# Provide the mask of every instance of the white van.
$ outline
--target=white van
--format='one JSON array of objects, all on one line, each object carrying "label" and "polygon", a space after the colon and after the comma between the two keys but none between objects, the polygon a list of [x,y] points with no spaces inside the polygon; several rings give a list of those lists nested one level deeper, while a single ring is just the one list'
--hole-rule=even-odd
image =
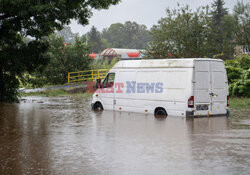
[{"label": "white van", "polygon": [[226,115],[229,113],[228,108],[228,102],[229,98],[228,93],[228,84],[225,66],[223,61],[219,59],[199,58],[188,58],[186,59],[163,59],[141,60],[133,60],[119,61],[109,72],[101,85],[93,95],[92,103],[91,105],[94,110],[96,109],[134,112],[158,115],[190,117],[201,116]]}]

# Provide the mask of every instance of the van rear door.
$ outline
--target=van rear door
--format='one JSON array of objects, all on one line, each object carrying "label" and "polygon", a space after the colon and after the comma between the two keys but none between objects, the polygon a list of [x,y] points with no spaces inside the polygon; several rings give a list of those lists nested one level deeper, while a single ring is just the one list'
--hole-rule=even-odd
[{"label": "van rear door", "polygon": [[195,79],[194,88],[194,98],[195,110],[194,115],[211,115],[226,114],[227,100],[228,89],[227,82],[226,72],[225,67],[223,62],[217,61],[213,61],[207,60],[209,61],[196,60],[195,64],[194,81]]},{"label": "van rear door", "polygon": [[226,114],[227,102],[228,89],[226,72],[224,63],[222,62],[214,61],[210,61],[211,79],[212,79],[211,88],[211,94],[210,92],[211,100],[211,114],[215,115],[220,114]]},{"label": "van rear door", "polygon": [[195,61],[194,76],[194,104],[195,108],[194,115],[209,115],[211,111],[211,99],[209,93],[210,93],[211,85],[211,80],[210,71],[210,65],[209,61],[201,61],[197,60]]}]

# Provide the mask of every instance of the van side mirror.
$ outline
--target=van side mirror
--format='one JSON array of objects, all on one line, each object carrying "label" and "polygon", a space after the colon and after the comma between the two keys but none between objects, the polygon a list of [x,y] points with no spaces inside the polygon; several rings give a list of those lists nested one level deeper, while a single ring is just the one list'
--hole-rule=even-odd
[{"label": "van side mirror", "polygon": [[96,82],[96,88],[101,88],[102,84],[101,86],[101,79],[97,79]]}]

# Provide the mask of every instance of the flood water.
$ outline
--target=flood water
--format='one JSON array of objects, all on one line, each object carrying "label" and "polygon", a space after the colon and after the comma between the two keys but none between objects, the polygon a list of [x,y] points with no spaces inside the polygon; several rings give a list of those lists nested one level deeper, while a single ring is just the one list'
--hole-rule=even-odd
[{"label": "flood water", "polygon": [[223,174],[227,175],[234,174],[250,174],[250,117],[249,110],[243,111],[232,111],[231,118],[224,117],[189,119],[173,117],[169,117],[165,119],[157,119],[152,115],[147,115],[106,111],[96,113],[90,110],[90,100],[86,99],[79,100],[67,97],[46,98],[44,97],[28,97],[19,104],[0,104],[0,174],[94,174],[111,174],[128,175],[133,174],[140,175],[155,174],[159,175],[164,174]]}]

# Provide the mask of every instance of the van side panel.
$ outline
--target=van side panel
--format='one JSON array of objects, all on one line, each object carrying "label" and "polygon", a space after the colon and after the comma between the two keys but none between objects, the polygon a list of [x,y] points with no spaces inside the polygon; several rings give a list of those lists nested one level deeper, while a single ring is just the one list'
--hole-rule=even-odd
[{"label": "van side panel", "polygon": [[[169,115],[180,116],[185,116],[187,108],[187,99],[191,96],[192,76],[192,68],[168,68],[148,69],[144,69],[118,69],[117,72],[116,82],[124,85],[122,93],[115,93],[115,97],[116,103],[113,109],[120,111],[128,111],[145,113],[149,113],[153,114],[156,107],[164,107]],[[130,85],[134,82],[135,84],[135,92],[132,92]],[[146,84],[143,91],[140,86],[140,84]],[[149,84],[151,88],[147,88]]]}]

